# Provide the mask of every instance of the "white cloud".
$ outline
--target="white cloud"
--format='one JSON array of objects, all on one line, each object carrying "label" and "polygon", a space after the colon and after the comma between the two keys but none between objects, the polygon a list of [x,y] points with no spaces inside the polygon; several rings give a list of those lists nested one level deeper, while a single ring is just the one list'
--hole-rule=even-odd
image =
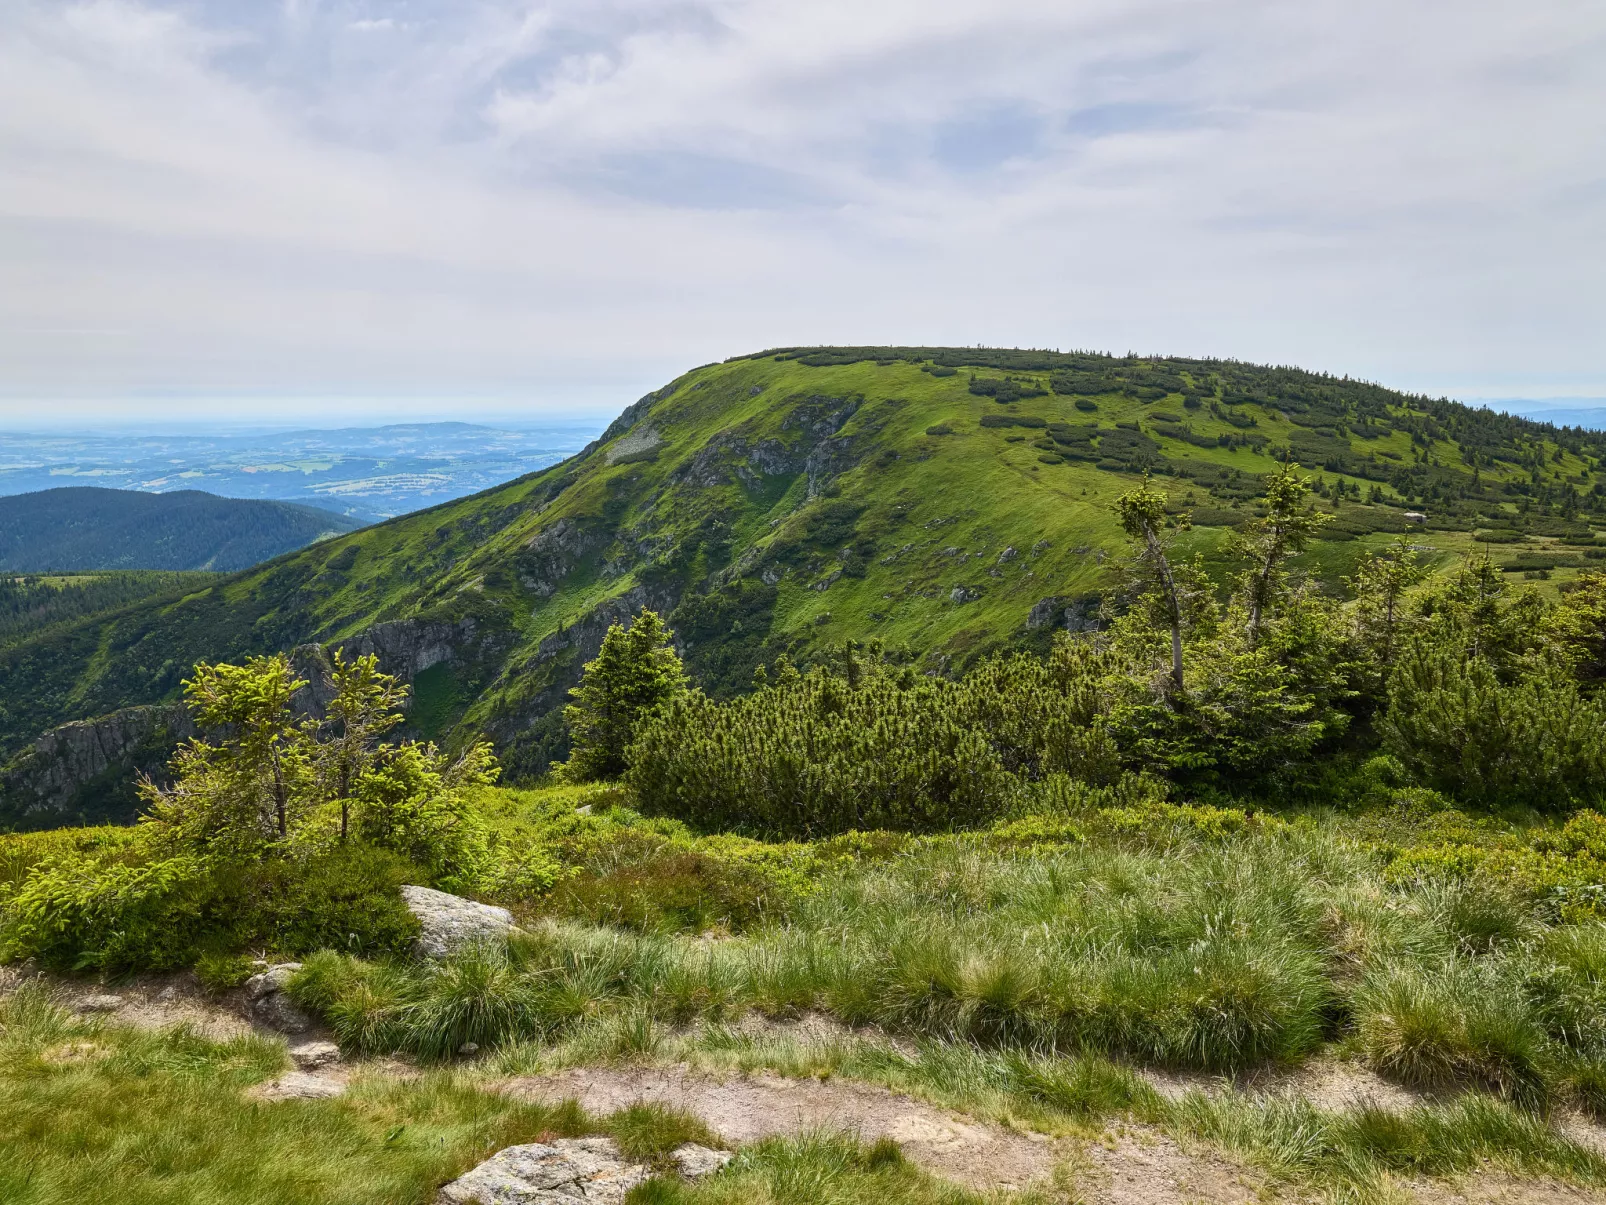
[{"label": "white cloud", "polygon": [[1575,2],[1318,0],[1292,7],[1251,0],[757,2],[515,0],[147,5],[121,0],[66,6],[23,0],[0,13],[0,387],[10,396],[113,396],[201,390],[478,393],[560,404],[591,380],[627,395],[693,363],[774,343],[900,341],[1115,347],[1293,362],[1469,396],[1603,391],[1595,348],[1606,314],[1598,277],[1606,242],[1606,9]]}]

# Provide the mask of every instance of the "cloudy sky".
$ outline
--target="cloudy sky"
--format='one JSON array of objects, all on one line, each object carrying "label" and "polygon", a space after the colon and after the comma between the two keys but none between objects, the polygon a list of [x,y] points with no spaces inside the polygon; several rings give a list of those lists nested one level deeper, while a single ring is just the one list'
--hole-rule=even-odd
[{"label": "cloudy sky", "polygon": [[634,0],[189,0],[174,2],[0,2],[0,418],[327,416],[609,412],[689,366],[767,346],[837,342],[1084,347],[1289,362],[1465,398],[1606,396],[1606,7],[1597,0]]}]

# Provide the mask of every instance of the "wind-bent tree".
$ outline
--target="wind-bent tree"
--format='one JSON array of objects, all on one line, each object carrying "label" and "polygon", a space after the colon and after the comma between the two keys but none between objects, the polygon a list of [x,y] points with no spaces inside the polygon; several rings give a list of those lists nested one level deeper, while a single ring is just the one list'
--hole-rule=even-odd
[{"label": "wind-bent tree", "polygon": [[[1171,690],[1175,696],[1184,691],[1184,673],[1182,627],[1184,616],[1184,604],[1177,580],[1166,554],[1166,495],[1152,489],[1146,478],[1144,484],[1116,499],[1116,511],[1125,531],[1138,545],[1137,554],[1140,562],[1152,576],[1165,618],[1170,628],[1172,653]],[[1175,529],[1184,530],[1189,526],[1189,516],[1185,513],[1171,520]]]},{"label": "wind-bent tree", "polygon": [[626,752],[643,717],[687,687],[682,663],[670,642],[670,633],[655,611],[642,610],[627,630],[616,623],[609,627],[596,659],[585,666],[582,681],[570,693],[573,700],[563,711],[571,736],[571,756],[562,773],[574,782],[619,777],[628,767]]},{"label": "wind-bent tree", "polygon": [[1289,462],[1278,472],[1265,476],[1267,514],[1247,526],[1240,538],[1240,548],[1250,558],[1250,567],[1244,578],[1245,603],[1248,614],[1248,639],[1251,648],[1258,642],[1266,615],[1284,589],[1287,559],[1303,550],[1311,537],[1332,519],[1331,515],[1315,510],[1307,504],[1310,488],[1307,480],[1296,476],[1297,463]]},{"label": "wind-bent tree", "polygon": [[353,783],[373,765],[378,738],[401,722],[403,717],[398,709],[405,705],[409,691],[393,676],[379,672],[376,654],[361,655],[349,662],[338,648],[333,655],[328,681],[334,693],[327,709],[327,722],[333,730],[333,738],[321,748],[327,786],[341,803],[340,840],[348,838]]}]

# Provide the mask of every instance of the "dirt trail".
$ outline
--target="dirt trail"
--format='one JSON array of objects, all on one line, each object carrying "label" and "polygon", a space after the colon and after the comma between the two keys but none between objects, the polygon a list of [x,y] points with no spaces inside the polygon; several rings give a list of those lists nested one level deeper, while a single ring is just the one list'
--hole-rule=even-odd
[{"label": "dirt trail", "polygon": [[[575,1097],[589,1111],[604,1114],[643,1100],[692,1111],[725,1140],[736,1143],[815,1129],[849,1130],[868,1140],[891,1137],[914,1163],[945,1179],[981,1190],[1017,1189],[1049,1180],[1062,1160],[1074,1172],[1075,1198],[1087,1205],[1235,1205],[1301,1198],[1286,1187],[1277,1192],[1259,1176],[1224,1159],[1184,1147],[1149,1126],[1117,1125],[1100,1140],[1084,1144],[1005,1129],[869,1084],[840,1079],[800,1080],[765,1074],[723,1077],[681,1067],[580,1067],[498,1083],[499,1091],[546,1102]],[[286,1037],[247,1020],[239,993],[209,997],[192,975],[143,977],[107,986],[51,977],[46,980],[63,1006],[116,1023],[154,1030],[182,1024],[220,1041],[252,1033],[286,1039],[295,1069],[250,1091],[264,1101],[321,1098],[340,1094],[356,1074],[413,1077],[418,1069],[397,1060],[379,1059],[347,1064],[319,1049],[328,1035],[320,1030]],[[1318,1061],[1296,1070],[1237,1079],[1144,1072],[1159,1091],[1174,1098],[1189,1090],[1295,1093],[1326,1109],[1341,1109],[1365,1099],[1395,1110],[1429,1099],[1382,1080],[1364,1068],[1345,1062]],[[1606,1205],[1606,1193],[1489,1172],[1459,1182],[1399,1181],[1403,1194],[1427,1205]],[[841,1037],[834,1022],[748,1023],[768,1037],[796,1027],[804,1041]],[[1606,1152],[1606,1127],[1578,1116],[1563,1123],[1570,1136]],[[0,996],[33,976],[0,966]],[[92,1042],[63,1046],[61,1061],[85,1057]]]},{"label": "dirt trail", "polygon": [[773,1135],[823,1129],[851,1131],[869,1142],[886,1136],[897,1142],[911,1161],[944,1178],[978,1188],[1019,1188],[1050,1177],[1062,1151],[1045,1136],[1016,1133],[972,1120],[874,1086],[840,1080],[797,1080],[767,1075],[718,1078],[679,1068],[582,1067],[542,1076],[517,1078],[500,1085],[504,1093],[548,1103],[573,1098],[590,1112],[605,1114],[638,1102],[661,1104],[693,1113],[728,1143],[747,1143]]}]

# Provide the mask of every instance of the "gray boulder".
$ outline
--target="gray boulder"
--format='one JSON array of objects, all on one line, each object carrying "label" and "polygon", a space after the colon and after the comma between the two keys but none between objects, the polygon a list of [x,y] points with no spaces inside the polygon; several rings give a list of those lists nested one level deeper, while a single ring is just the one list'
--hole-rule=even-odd
[{"label": "gray boulder", "polygon": [[480,903],[421,886],[406,885],[400,889],[404,901],[419,923],[421,931],[414,948],[419,957],[438,960],[448,957],[453,951],[470,944],[504,942],[512,928],[513,916],[507,909]]},{"label": "gray boulder", "polygon": [[687,1179],[696,1179],[721,1171],[734,1156],[732,1152],[712,1149],[693,1143],[687,1143],[671,1151],[671,1157],[681,1175]]},{"label": "gray boulder", "polygon": [[274,965],[247,980],[244,989],[250,1017],[255,1022],[281,1032],[295,1034],[306,1032],[312,1025],[312,1018],[296,1005],[284,990],[294,973],[301,969],[301,964],[292,962]]},{"label": "gray boulder", "polygon": [[624,1162],[612,1140],[607,1138],[582,1138],[508,1147],[441,1189],[435,1205],[573,1205],[575,1201],[619,1205],[631,1189],[651,1176],[646,1166]]}]

